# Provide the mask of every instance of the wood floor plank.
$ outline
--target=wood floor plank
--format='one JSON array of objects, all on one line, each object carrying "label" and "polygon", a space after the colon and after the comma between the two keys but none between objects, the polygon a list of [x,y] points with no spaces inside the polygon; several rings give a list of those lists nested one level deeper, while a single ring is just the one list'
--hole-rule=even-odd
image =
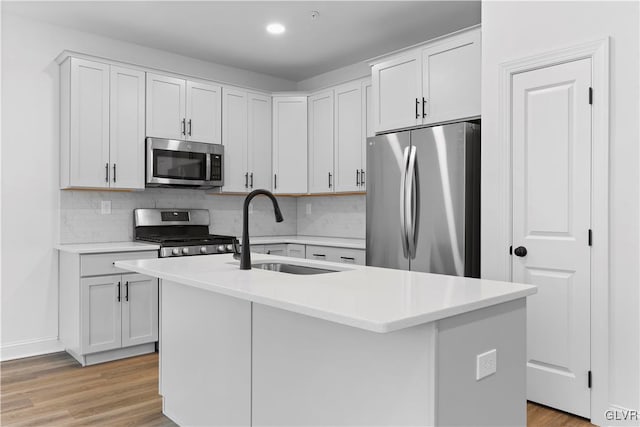
[{"label": "wood floor plank", "polygon": [[[172,427],[177,425],[162,414],[162,400],[158,393],[158,357],[155,353],[83,368],[70,356],[63,352],[0,363],[0,425],[16,427],[25,426],[49,426],[53,427],[94,426],[124,427],[129,426]],[[592,427],[588,420],[533,403],[527,403],[527,418],[529,427]]]}]

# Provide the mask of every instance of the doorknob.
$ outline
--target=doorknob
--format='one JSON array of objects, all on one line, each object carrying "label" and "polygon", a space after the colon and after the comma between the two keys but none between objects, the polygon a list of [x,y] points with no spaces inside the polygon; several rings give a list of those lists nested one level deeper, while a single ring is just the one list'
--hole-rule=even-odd
[{"label": "doorknob", "polygon": [[514,254],[519,257],[523,257],[527,255],[527,249],[521,245],[514,250]]}]

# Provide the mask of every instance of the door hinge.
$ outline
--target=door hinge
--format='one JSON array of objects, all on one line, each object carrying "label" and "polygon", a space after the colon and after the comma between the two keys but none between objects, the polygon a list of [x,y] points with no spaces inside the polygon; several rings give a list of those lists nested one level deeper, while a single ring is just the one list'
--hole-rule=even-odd
[{"label": "door hinge", "polygon": [[509,249],[509,255],[512,255],[513,253],[513,246],[510,246]]},{"label": "door hinge", "polygon": [[593,88],[591,87],[589,87],[589,104],[593,104]]},{"label": "door hinge", "polygon": [[592,388],[592,372],[590,371],[588,371],[588,388]]},{"label": "door hinge", "polygon": [[592,231],[590,228],[588,231],[588,245],[591,246],[592,246]]}]

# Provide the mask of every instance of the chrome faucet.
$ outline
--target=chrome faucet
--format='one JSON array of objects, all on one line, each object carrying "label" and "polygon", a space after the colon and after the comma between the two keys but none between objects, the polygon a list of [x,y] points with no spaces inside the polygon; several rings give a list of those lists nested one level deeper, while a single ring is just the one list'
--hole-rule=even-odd
[{"label": "chrome faucet", "polygon": [[282,222],[283,218],[277,201],[274,195],[269,191],[262,189],[257,189],[248,194],[244,200],[243,213],[243,224],[242,247],[240,252],[237,242],[234,245],[234,253],[233,257],[240,260],[240,269],[245,270],[251,269],[251,263],[249,237],[248,213],[251,200],[256,196],[260,195],[264,195],[270,198],[272,202],[274,210],[276,222]]}]

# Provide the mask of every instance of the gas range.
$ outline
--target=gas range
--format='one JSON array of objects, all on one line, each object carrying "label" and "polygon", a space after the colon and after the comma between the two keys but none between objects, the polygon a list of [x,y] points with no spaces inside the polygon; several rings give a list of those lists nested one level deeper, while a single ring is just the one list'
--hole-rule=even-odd
[{"label": "gas range", "polygon": [[237,238],[230,236],[209,234],[209,226],[210,222],[209,211],[205,209],[134,209],[134,238],[138,241],[155,243],[160,244],[159,257],[167,257],[232,253],[234,243],[237,243]]}]

